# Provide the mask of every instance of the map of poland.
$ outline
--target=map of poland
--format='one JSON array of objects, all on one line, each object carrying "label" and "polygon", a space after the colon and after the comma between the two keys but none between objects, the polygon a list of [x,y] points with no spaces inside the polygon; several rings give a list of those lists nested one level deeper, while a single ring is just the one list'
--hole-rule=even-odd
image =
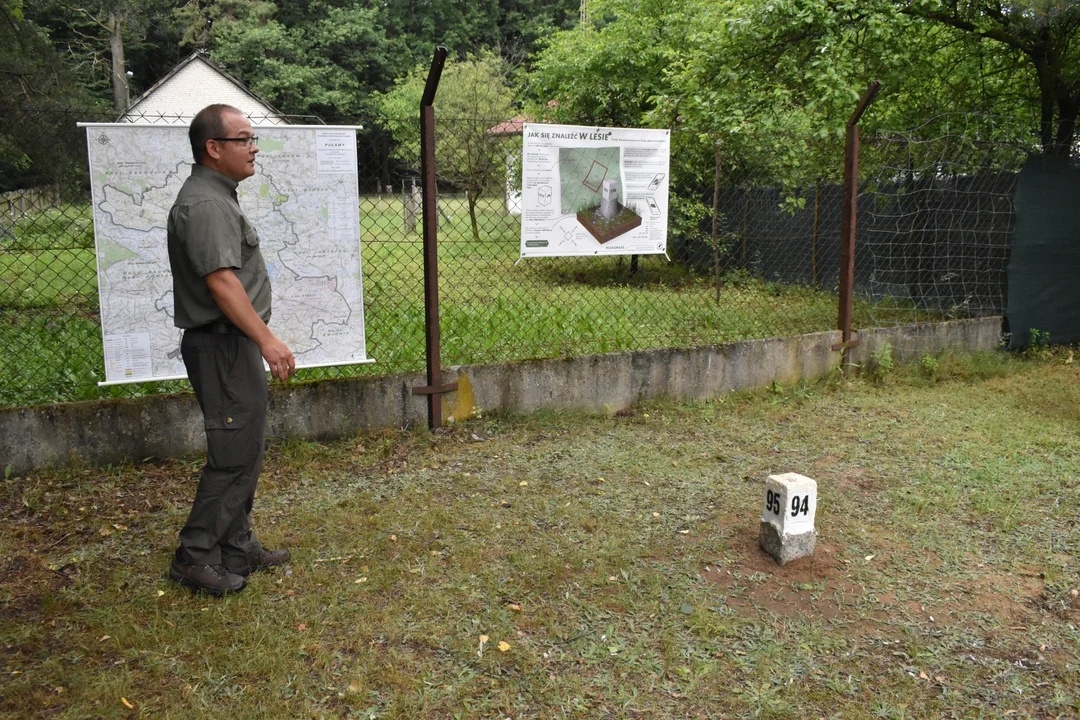
[{"label": "map of poland", "polygon": [[[255,129],[260,138],[255,175],[240,183],[238,193],[241,207],[258,231],[273,290],[271,330],[293,350],[299,368],[372,362],[366,357],[355,128],[281,125]],[[179,351],[182,332],[173,324],[172,282],[167,253],[166,228],[168,212],[193,163],[186,127],[104,124],[87,126],[98,270],[98,280],[107,384],[187,377]]]}]

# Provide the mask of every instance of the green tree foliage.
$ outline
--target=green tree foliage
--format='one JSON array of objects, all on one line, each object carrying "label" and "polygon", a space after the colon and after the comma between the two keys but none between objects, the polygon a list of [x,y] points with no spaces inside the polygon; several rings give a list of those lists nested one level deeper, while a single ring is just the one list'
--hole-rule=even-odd
[{"label": "green tree foliage", "polygon": [[[770,176],[797,186],[837,173],[828,160],[843,137],[844,122],[870,77],[881,77],[912,60],[902,40],[908,22],[897,12],[851,0],[825,4],[811,0],[680,0],[637,3],[624,0],[609,0],[592,5],[595,25],[555,35],[539,58],[532,87],[537,94],[537,112],[565,121],[680,128],[692,131],[698,140],[684,140],[678,151],[700,156],[698,185],[712,185],[713,146],[721,143],[725,160],[744,175]],[[557,107],[553,113],[545,109],[553,100]]]},{"label": "green tree foliage", "polygon": [[1080,3],[1064,0],[1026,0],[958,3],[942,0],[700,0],[594,0],[591,25],[553,34],[537,60],[530,84],[534,112],[554,119],[573,122],[678,127],[697,132],[703,169],[718,142],[731,165],[776,177],[788,184],[799,185],[836,174],[835,150],[843,135],[844,122],[870,80],[879,79],[885,88],[863,126],[908,129],[949,111],[998,112],[994,130],[1005,139],[1022,141],[1038,138],[1046,152],[1058,152],[1073,146],[1080,74]]},{"label": "green tree foliage", "polygon": [[28,18],[22,0],[0,0],[0,192],[37,185],[61,183],[75,176],[71,163],[78,154],[71,151],[80,138],[74,123],[81,118],[64,114],[68,107],[94,108],[95,100],[84,89],[53,48],[45,29]]},{"label": "green tree foliage", "polygon": [[387,4],[387,32],[394,37],[401,38],[407,47],[410,64],[429,62],[435,45],[446,46],[454,58],[461,58],[485,48],[499,48],[502,55],[514,65],[527,62],[537,40],[556,30],[572,27],[578,18],[580,0],[480,0],[466,3],[459,0],[400,0]]},{"label": "green tree foliage", "polygon": [[971,0],[961,3],[954,0],[911,0],[903,5],[904,12],[915,18],[953,29],[995,56],[1021,58],[1027,70],[1026,101],[1038,103],[1038,140],[1046,153],[1067,154],[1075,148],[1077,116],[1080,112],[1080,4],[1073,0]]},{"label": "green tree foliage", "polygon": [[507,56],[527,57],[536,39],[567,23],[572,9],[576,18],[577,0],[484,0],[472,4],[453,0],[404,0],[392,3],[358,2],[351,0],[190,0],[173,10],[172,17],[182,45],[203,48],[279,109],[291,114],[370,119],[375,111],[369,94],[386,91],[415,65],[429,62],[436,44],[447,45],[458,59],[483,48],[503,47]]},{"label": "green tree foliage", "polygon": [[[504,189],[508,156],[514,144],[488,131],[500,122],[511,119],[516,104],[513,90],[509,82],[510,68],[495,52],[485,51],[458,61],[449,61],[444,68],[435,100],[437,134],[436,161],[440,180],[465,190],[474,239],[480,240],[476,212],[479,198]],[[389,92],[378,97],[383,120],[395,139],[397,158],[415,163],[419,155],[420,139],[419,117],[420,103],[429,69],[421,65],[416,67]]]},{"label": "green tree foliage", "polygon": [[114,109],[119,113],[125,109],[133,97],[132,79],[128,74],[133,59],[141,63],[156,50],[153,40],[159,37],[157,17],[170,12],[171,0],[27,0],[27,15],[47,30],[50,41],[67,65],[87,88],[94,92],[112,97]]},{"label": "green tree foliage", "polygon": [[370,118],[374,111],[369,95],[372,90],[388,86],[400,69],[400,53],[386,34],[383,10],[343,0],[328,2],[313,0],[278,5],[260,0],[228,0],[183,8],[179,15],[186,21],[185,41],[194,44],[212,44],[211,56],[242,78],[252,90],[288,114]]},{"label": "green tree foliage", "polygon": [[554,34],[534,64],[535,69],[530,80],[530,92],[540,104],[535,113],[558,121],[617,126],[635,126],[646,124],[647,115],[656,105],[656,96],[667,88],[667,71],[670,63],[689,52],[694,37],[702,25],[700,19],[694,17],[696,11],[712,12],[706,0],[607,0],[592,3],[592,18],[600,27],[589,25]]}]

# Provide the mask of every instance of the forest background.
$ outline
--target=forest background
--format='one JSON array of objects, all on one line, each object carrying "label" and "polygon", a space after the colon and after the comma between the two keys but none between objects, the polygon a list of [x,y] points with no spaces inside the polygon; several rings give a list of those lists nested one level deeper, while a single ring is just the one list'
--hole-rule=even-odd
[{"label": "forest background", "polygon": [[[864,130],[923,128],[927,134],[951,112],[978,113],[993,117],[993,140],[1016,143],[1047,154],[1068,154],[1074,149],[1080,101],[1080,4],[1069,0],[958,1],[954,0],[503,0],[403,0],[392,2],[341,0],[0,0],[0,140],[0,190],[31,186],[41,151],[20,141],[12,120],[28,107],[122,109],[195,49],[201,49],[285,114],[352,120],[374,127],[411,128],[412,100],[436,44],[449,47],[453,69],[438,98],[444,105],[462,97],[452,111],[491,121],[522,114],[537,120],[679,129],[688,147],[674,149],[710,157],[721,152],[732,167],[762,171],[790,187],[835,179],[842,169],[834,162],[847,116],[870,80],[880,80],[884,88]],[[490,107],[455,84],[499,89]],[[712,163],[691,163],[710,185]]]}]

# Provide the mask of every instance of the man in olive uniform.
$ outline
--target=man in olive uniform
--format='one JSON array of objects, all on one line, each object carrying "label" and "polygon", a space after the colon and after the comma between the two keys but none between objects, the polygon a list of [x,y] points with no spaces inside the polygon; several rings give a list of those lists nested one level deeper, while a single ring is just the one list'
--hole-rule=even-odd
[{"label": "man in olive uniform", "polygon": [[286,563],[289,550],[265,550],[252,531],[250,514],[264,454],[268,383],[262,359],[268,363],[273,376],[284,383],[295,373],[295,363],[291,350],[266,327],[271,315],[271,288],[257,233],[237,203],[237,183],[253,175],[258,145],[251,124],[238,109],[225,105],[211,105],[198,112],[188,131],[195,163],[171,210],[168,221],[168,249],[173,280],[175,325],[184,329],[180,351],[203,415],[207,445],[207,460],[168,575],[174,580],[215,595],[243,590],[248,573]]}]

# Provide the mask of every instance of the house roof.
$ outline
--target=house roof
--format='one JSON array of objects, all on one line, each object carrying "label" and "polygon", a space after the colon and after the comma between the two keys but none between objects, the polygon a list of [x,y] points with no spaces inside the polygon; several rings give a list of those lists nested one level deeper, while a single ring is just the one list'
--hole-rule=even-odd
[{"label": "house roof", "polygon": [[[132,120],[134,116],[140,114],[140,105],[146,105],[148,100],[157,94],[166,85],[185,69],[193,63],[198,62],[207,66],[245,95],[259,105],[265,108],[267,116],[276,116],[283,119],[283,114],[266,101],[254,93],[241,81],[229,73],[225,68],[211,60],[203,50],[197,50],[180,62],[129,105],[122,115],[121,120]],[[161,112],[155,109],[152,114],[156,116]]]},{"label": "house roof", "polygon": [[521,135],[523,132],[523,125],[528,122],[533,122],[530,117],[522,115],[507,121],[502,122],[488,129],[487,134],[495,136],[508,136]]}]

